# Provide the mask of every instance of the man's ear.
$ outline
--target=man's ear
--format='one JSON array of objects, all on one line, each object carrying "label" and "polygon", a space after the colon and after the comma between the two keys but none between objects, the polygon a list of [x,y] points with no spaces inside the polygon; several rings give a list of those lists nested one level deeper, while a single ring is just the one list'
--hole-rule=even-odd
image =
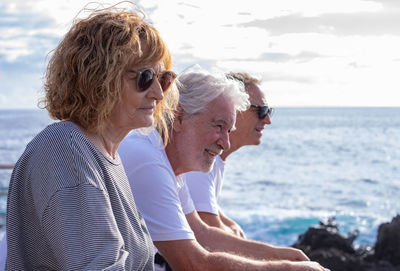
[{"label": "man's ear", "polygon": [[173,131],[176,132],[180,132],[182,129],[182,124],[184,112],[183,108],[178,104],[177,108],[176,109],[175,118],[174,116]]}]

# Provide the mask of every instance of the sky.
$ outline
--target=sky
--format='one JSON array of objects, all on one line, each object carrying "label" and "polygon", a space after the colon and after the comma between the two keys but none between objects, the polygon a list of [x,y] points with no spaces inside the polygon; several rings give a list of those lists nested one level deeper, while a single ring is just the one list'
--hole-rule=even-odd
[{"label": "sky", "polygon": [[[147,20],[157,28],[168,45],[173,58],[173,69],[178,73],[196,63],[209,70],[216,69],[224,71],[245,71],[262,79],[262,88],[266,93],[269,104],[276,107],[297,106],[400,106],[400,0],[278,0],[248,0],[244,1],[230,0],[146,0],[133,2],[146,14]],[[42,96],[43,77],[50,54],[70,27],[75,16],[84,17],[88,14],[81,11],[85,4],[92,1],[72,0],[57,1],[51,0],[0,0],[0,109],[21,108],[37,108],[38,98]],[[115,4],[120,1],[109,1],[100,3]]]}]

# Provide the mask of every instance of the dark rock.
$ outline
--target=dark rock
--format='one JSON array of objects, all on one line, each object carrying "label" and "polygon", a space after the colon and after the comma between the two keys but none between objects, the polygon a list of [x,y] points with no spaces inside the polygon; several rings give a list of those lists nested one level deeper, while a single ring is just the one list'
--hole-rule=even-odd
[{"label": "dark rock", "polygon": [[366,245],[355,248],[352,242],[358,237],[358,230],[346,235],[339,234],[339,229],[335,218],[331,218],[324,222],[320,222],[319,226],[310,227],[305,233],[299,236],[298,241],[292,246],[302,250],[311,260],[316,261],[332,271],[400,271],[400,216],[396,216],[391,223],[382,224],[379,228],[378,238],[375,247],[371,245]]},{"label": "dark rock", "polygon": [[381,260],[385,260],[395,265],[400,265],[400,215],[398,215],[392,219],[392,222],[386,223],[380,225],[378,230],[377,241],[375,245],[375,255],[376,259]]},{"label": "dark rock", "polygon": [[356,253],[354,249],[351,244],[358,234],[358,231],[354,232],[347,237],[339,234],[337,224],[335,218],[331,218],[326,222],[320,222],[320,226],[310,227],[305,234],[301,234],[297,243],[293,246],[297,246],[307,247],[307,249],[311,251],[319,249],[328,248],[337,248],[338,250],[352,254]]}]

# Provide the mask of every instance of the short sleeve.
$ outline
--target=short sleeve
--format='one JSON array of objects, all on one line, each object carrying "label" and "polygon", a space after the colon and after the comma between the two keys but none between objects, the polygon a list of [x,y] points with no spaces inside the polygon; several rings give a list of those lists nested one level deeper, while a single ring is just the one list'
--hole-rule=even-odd
[{"label": "short sleeve", "polygon": [[145,221],[150,234],[153,241],[181,240],[188,239],[195,239],[194,234],[189,225],[186,219],[184,211],[191,206],[181,201],[178,192],[178,180],[173,171],[163,147],[162,140],[160,136],[156,130],[152,130],[146,135],[133,131],[121,142],[118,151],[125,169],[136,204]]},{"label": "short sleeve", "polygon": [[215,193],[216,189],[215,188],[215,179],[212,173],[196,172],[189,172],[184,174],[186,181],[187,186],[194,204],[196,210],[200,212],[207,212],[212,213],[218,216],[218,206],[217,199]]},{"label": "short sleeve", "polygon": [[108,196],[102,191],[90,184],[81,184],[77,186],[63,189],[54,194],[43,214],[42,223],[47,240],[57,259],[58,264],[62,270],[77,270],[79,269],[92,270],[102,269],[107,270],[112,270],[115,268],[124,269],[126,260],[129,253],[124,249],[124,242],[117,226]]},{"label": "short sleeve", "polygon": [[178,195],[181,203],[182,209],[185,215],[191,213],[196,210],[195,209],[194,204],[192,200],[186,183],[183,175],[181,175],[176,178],[179,178],[181,182],[180,183],[181,187],[178,190]]},{"label": "short sleeve", "polygon": [[181,240],[184,239],[195,239],[194,235],[187,221],[179,197],[175,177],[170,172],[166,166],[161,164],[146,164],[131,171],[128,170],[127,174],[135,200],[136,204],[145,220],[153,241]]}]

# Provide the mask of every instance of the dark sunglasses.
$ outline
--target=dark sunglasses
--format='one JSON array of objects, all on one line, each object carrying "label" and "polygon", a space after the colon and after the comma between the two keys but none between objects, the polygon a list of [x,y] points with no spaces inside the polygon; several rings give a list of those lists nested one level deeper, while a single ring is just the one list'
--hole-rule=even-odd
[{"label": "dark sunglasses", "polygon": [[261,106],[257,105],[250,105],[251,108],[256,108],[257,110],[258,115],[259,119],[264,119],[268,114],[270,118],[271,118],[275,110],[274,109],[274,108],[269,107],[266,105]]},{"label": "dark sunglasses", "polygon": [[169,88],[176,77],[176,74],[172,71],[167,70],[159,73],[157,73],[151,68],[145,68],[135,71],[136,70],[131,70],[131,72],[135,72],[137,75],[137,88],[139,92],[143,92],[149,89],[150,87],[153,83],[155,79],[156,78],[157,78],[163,91],[165,91]]}]

